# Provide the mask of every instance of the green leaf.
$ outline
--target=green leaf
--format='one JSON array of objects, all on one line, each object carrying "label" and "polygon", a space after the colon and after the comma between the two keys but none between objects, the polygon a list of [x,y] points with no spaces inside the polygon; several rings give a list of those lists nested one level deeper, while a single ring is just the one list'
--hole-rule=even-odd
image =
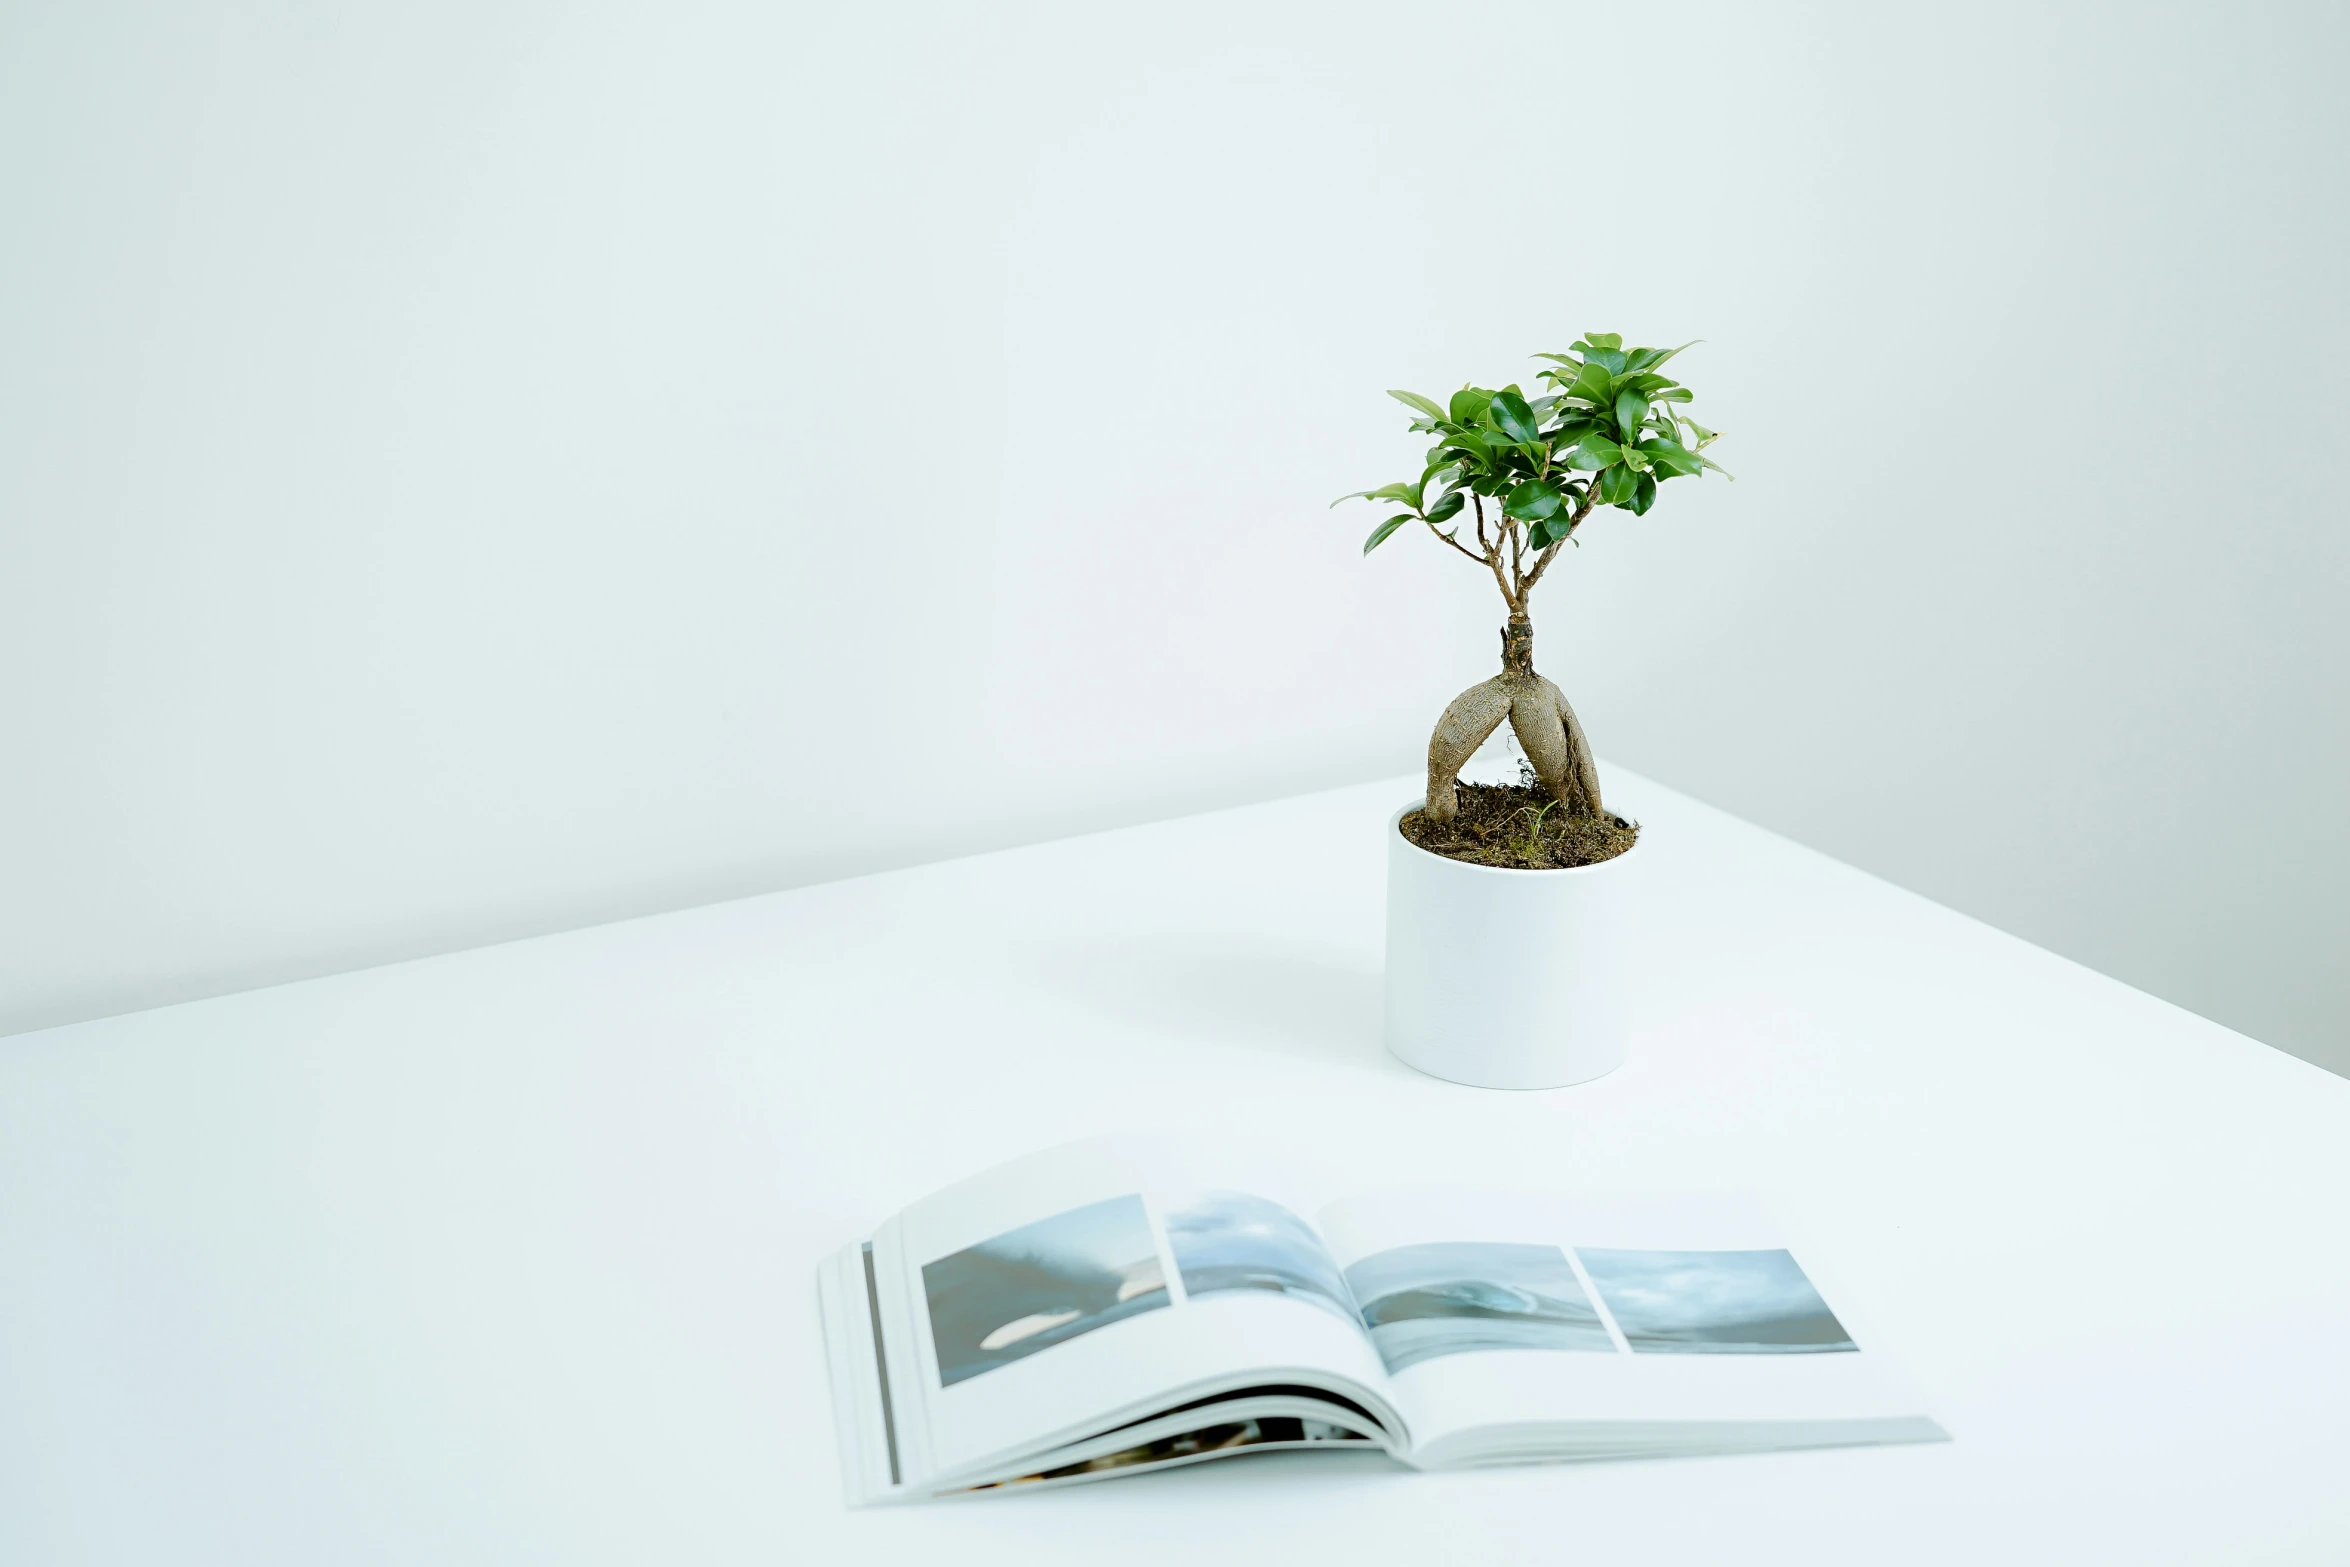
[{"label": "green leaf", "polygon": [[1446,450],[1463,452],[1480,467],[1490,468],[1494,460],[1494,452],[1485,435],[1465,431],[1446,437]]},{"label": "green leaf", "polygon": [[1628,466],[1616,465],[1604,469],[1599,476],[1600,493],[1602,502],[1609,505],[1620,506],[1631,500],[1636,493],[1639,477]]},{"label": "green leaf", "polygon": [[1487,410],[1487,419],[1513,441],[1531,444],[1539,439],[1538,421],[1526,400],[1513,389],[1504,389],[1493,396]]},{"label": "green leaf", "polygon": [[1362,552],[1365,556],[1382,543],[1403,525],[1415,519],[1407,514],[1398,514],[1387,519],[1375,528],[1365,542]]},{"label": "green leaf", "polygon": [[1506,515],[1525,521],[1536,521],[1557,515],[1563,503],[1563,498],[1557,486],[1545,480],[1533,480],[1518,485],[1510,492],[1505,507]]},{"label": "green leaf", "polygon": [[1618,429],[1623,439],[1632,440],[1648,413],[1649,405],[1646,399],[1631,391],[1625,391],[1616,398],[1613,409]]},{"label": "green leaf", "polygon": [[1642,475],[1628,506],[1636,515],[1645,515],[1654,503],[1657,492],[1657,479],[1652,475]]},{"label": "green leaf", "polygon": [[1620,460],[1619,444],[1605,435],[1595,431],[1582,437],[1571,455],[1571,466],[1577,469],[1592,471],[1603,470]]},{"label": "green leaf", "polygon": [[1426,477],[1418,483],[1397,482],[1372,490],[1345,495],[1330,504],[1334,507],[1348,499],[1363,498],[1419,507]]},{"label": "green leaf", "polygon": [[1595,361],[1584,365],[1566,391],[1566,395],[1586,399],[1598,408],[1610,408],[1614,395],[1614,380],[1604,365]]},{"label": "green leaf", "polygon": [[1453,490],[1445,493],[1428,508],[1426,515],[1430,522],[1441,523],[1460,513],[1465,506],[1465,496],[1460,490]]},{"label": "green leaf", "polygon": [[1648,347],[1636,348],[1628,352],[1626,368],[1628,372],[1639,372],[1652,371],[1675,356],[1691,344],[1685,344],[1670,350]]},{"label": "green leaf", "polygon": [[1621,347],[1621,339],[1619,334],[1588,334],[1570,347],[1581,352],[1585,363],[1602,365],[1612,374],[1621,374],[1625,372],[1627,357]]},{"label": "green leaf", "polygon": [[1415,393],[1399,390],[1391,390],[1386,394],[1427,415],[1431,419],[1443,423],[1448,417],[1447,410],[1430,399]]},{"label": "green leaf", "polygon": [[1474,387],[1465,387],[1451,396],[1449,416],[1452,422],[1461,425],[1469,425],[1478,422],[1486,410],[1491,395]]},{"label": "green leaf", "polygon": [[1640,443],[1639,450],[1649,461],[1653,469],[1668,476],[1693,475],[1699,472],[1701,459],[1678,442],[1664,439],[1651,439]]},{"label": "green leaf", "polygon": [[1689,347],[1704,340],[1691,340],[1675,348],[1661,352],[1643,368],[1652,370],[1670,360]]}]

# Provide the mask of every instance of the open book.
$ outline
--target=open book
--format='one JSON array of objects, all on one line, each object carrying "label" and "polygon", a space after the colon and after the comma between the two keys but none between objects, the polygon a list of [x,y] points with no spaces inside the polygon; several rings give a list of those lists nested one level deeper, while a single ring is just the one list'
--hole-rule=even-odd
[{"label": "open book", "polygon": [[1418,1468],[1944,1439],[1907,1378],[1757,1202],[1734,1195],[1590,1196],[1436,1189],[1379,1191],[1318,1203],[1285,1177],[1161,1144],[1094,1142],[1055,1150],[997,1169],[917,1203],[821,1268],[820,1294],[847,1492],[854,1503],[1083,1480],[1241,1453],[1291,1449],[1379,1451]]}]

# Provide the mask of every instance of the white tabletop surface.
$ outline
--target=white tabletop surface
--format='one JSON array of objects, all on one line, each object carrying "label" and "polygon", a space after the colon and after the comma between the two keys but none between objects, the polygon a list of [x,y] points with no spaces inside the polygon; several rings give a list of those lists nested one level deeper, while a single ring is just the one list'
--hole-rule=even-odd
[{"label": "white tabletop surface", "polygon": [[[1431,1081],[1384,1057],[1377,1038],[1385,817],[1412,789],[1396,781],[814,888],[0,1040],[0,1559],[10,1563],[906,1563],[1594,1561],[1632,1563],[2350,1563],[2350,1084],[1637,778],[1613,772],[1611,799],[1649,827],[1636,1047],[1620,1072],[1567,1091],[1501,1095]],[[1173,1123],[1249,1132],[1362,1178],[1460,1177],[1590,1187],[1756,1186],[1792,1216],[1932,1393],[1949,1445],[1422,1475],[1364,1456],[1263,1457],[1049,1493],[854,1513],[841,1505],[811,1281],[817,1259],[931,1188],[1074,1135]]]}]

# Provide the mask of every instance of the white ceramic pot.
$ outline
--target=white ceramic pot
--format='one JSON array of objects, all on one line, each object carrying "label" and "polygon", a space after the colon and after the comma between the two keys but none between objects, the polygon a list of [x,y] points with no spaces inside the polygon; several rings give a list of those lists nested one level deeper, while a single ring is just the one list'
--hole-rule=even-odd
[{"label": "white ceramic pot", "polygon": [[1474,1086],[1519,1089],[1566,1086],[1602,1076],[1624,1062],[1628,1047],[1624,963],[1643,844],[1596,866],[1552,870],[1501,869],[1461,862],[1424,850],[1404,837],[1398,824],[1417,802],[1390,818],[1385,988],[1385,1042],[1395,1056],[1429,1075]]}]

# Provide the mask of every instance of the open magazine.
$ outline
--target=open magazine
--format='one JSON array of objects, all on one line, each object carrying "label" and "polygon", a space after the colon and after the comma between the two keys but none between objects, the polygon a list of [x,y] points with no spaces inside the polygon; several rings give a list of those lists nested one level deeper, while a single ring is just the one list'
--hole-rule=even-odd
[{"label": "open magazine", "polygon": [[1734,1194],[1632,1196],[1405,1188],[1317,1201],[1308,1181],[1165,1144],[1091,1142],[1032,1156],[920,1201],[823,1265],[820,1296],[847,1492],[852,1504],[1078,1481],[1237,1454],[1289,1449],[1378,1451],[1419,1469],[1549,1459],[1596,1459],[1946,1439],[1908,1378],[1757,1202]]}]

